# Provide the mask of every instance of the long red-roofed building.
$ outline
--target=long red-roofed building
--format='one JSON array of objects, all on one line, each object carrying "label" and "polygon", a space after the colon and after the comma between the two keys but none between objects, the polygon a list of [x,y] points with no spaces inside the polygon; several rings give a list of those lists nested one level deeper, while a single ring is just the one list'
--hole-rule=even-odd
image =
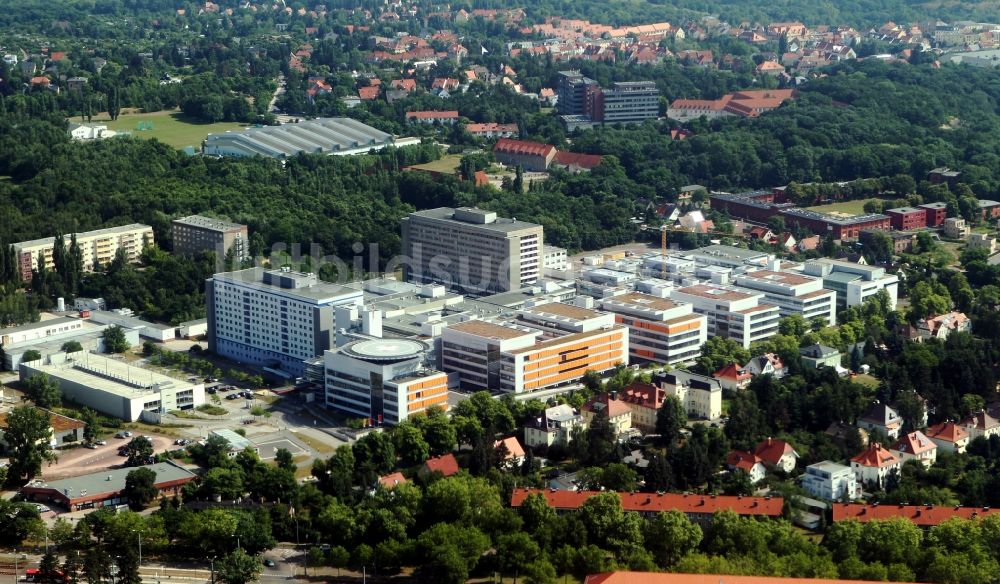
[{"label": "long red-roofed building", "polygon": [[552,145],[535,142],[503,138],[499,140],[494,147],[494,156],[498,162],[510,166],[521,166],[524,170],[540,172],[546,171],[556,155],[556,148]]},{"label": "long red-roofed building", "polygon": [[604,156],[598,155],[577,153],[565,151],[557,151],[552,163],[555,166],[563,168],[568,171],[573,172],[578,172],[589,171],[601,164]]},{"label": "long red-roofed building", "polygon": [[919,526],[926,527],[937,525],[951,518],[974,519],[1000,513],[1000,509],[994,509],[987,507],[938,506],[932,505],[888,505],[841,503],[833,503],[833,522],[856,520],[864,523],[876,520],[886,520],[899,517],[906,519]]},{"label": "long red-roofed building", "polygon": [[[711,495],[656,493],[618,493],[623,510],[636,512],[648,518],[658,513],[673,510],[685,513],[691,521],[706,525],[717,511],[729,510],[739,515],[766,518],[778,518],[782,516],[783,499],[779,497],[754,497]],[[577,511],[589,498],[602,493],[598,491],[581,491],[547,490],[523,488],[513,491],[511,503],[512,507],[519,507],[530,494],[540,494],[544,496],[548,505],[558,512]]]}]

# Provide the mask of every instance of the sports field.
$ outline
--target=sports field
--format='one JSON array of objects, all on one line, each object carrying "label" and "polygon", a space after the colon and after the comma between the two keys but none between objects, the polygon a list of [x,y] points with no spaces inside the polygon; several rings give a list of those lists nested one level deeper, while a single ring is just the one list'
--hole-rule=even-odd
[{"label": "sports field", "polygon": [[438,160],[423,164],[415,165],[412,168],[421,170],[446,174],[454,174],[460,165],[461,161],[461,155],[447,155]]},{"label": "sports field", "polygon": [[[151,139],[155,138],[178,149],[191,146],[198,150],[202,142],[209,133],[218,133],[244,128],[246,124],[231,122],[206,123],[190,120],[176,110],[150,113],[122,113],[117,120],[111,121],[106,113],[94,117],[92,123],[107,124],[108,128],[117,132],[128,132],[135,137]],[[79,123],[79,118],[73,118],[69,121]]]},{"label": "sports field", "polygon": [[860,215],[865,213],[863,207],[868,201],[879,200],[872,198],[864,199],[834,203],[825,205],[814,206],[805,208],[808,210],[825,213],[841,213],[851,215]]}]

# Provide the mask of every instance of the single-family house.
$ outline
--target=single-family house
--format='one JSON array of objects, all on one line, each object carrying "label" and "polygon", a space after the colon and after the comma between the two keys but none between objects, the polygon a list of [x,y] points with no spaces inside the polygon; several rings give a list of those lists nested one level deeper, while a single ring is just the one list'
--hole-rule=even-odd
[{"label": "single-family house", "polygon": [[786,372],[786,368],[780,357],[773,353],[768,353],[752,358],[743,368],[753,376],[762,375],[771,375],[777,378],[783,378]]},{"label": "single-family house", "polygon": [[979,437],[988,438],[995,435],[1000,435],[1000,422],[984,411],[979,411],[968,416],[959,423],[966,431],[969,435],[971,441]]},{"label": "single-family house", "polygon": [[876,402],[857,420],[857,427],[867,430],[877,430],[882,432],[889,438],[894,440],[898,438],[902,427],[902,419],[896,411],[887,405]]},{"label": "single-family house", "polygon": [[967,446],[970,440],[969,433],[961,426],[951,421],[947,421],[927,428],[925,434],[931,440],[943,451],[958,454],[964,453]]},{"label": "single-family house", "polygon": [[435,472],[439,472],[445,477],[453,476],[458,473],[460,469],[456,459],[453,454],[449,453],[444,455],[432,458],[424,462],[419,471],[421,474],[428,475]]},{"label": "single-family house", "polygon": [[637,428],[645,432],[649,433],[655,430],[657,416],[659,408],[663,405],[666,395],[665,391],[653,384],[645,383],[633,383],[619,392],[619,399],[627,404],[632,412],[632,427]]},{"label": "single-family house", "polygon": [[832,501],[849,500],[858,499],[861,495],[861,490],[857,477],[850,467],[826,460],[807,466],[803,475],[801,484],[804,489],[812,495],[820,499]]},{"label": "single-family house", "polygon": [[623,435],[632,428],[631,421],[632,410],[626,402],[617,399],[617,394],[604,393],[589,400],[582,408],[582,414],[585,421],[588,426],[592,424],[595,417],[599,415],[606,415],[616,437]]},{"label": "single-family house", "polygon": [[578,427],[585,427],[584,418],[570,406],[566,404],[549,407],[544,411],[543,415],[525,426],[525,444],[529,447],[550,446],[554,444],[568,444],[572,437],[573,430]]},{"label": "single-family house", "polygon": [[755,455],[749,452],[737,450],[733,450],[728,454],[726,464],[731,471],[740,471],[745,472],[748,476],[751,484],[756,484],[766,476],[766,469],[762,460]]},{"label": "single-family house", "polygon": [[394,488],[394,487],[407,482],[406,478],[402,473],[397,471],[391,474],[383,476],[378,479],[378,484],[384,488],[389,489]]},{"label": "single-family house", "polygon": [[524,464],[525,456],[525,451],[516,437],[512,436],[495,442],[494,448],[500,449],[502,445],[504,452],[504,457],[502,462],[503,466],[509,469],[518,469]]},{"label": "single-family house", "polygon": [[759,458],[768,466],[782,471],[787,473],[794,470],[799,455],[790,444],[782,440],[776,439],[770,437],[756,445],[753,454]]},{"label": "single-family house", "polygon": [[936,460],[937,447],[936,443],[931,440],[922,432],[918,431],[914,431],[903,435],[896,443],[891,446],[891,450],[897,454],[903,462],[910,459],[918,460],[926,467],[932,466]]},{"label": "single-family house", "polygon": [[654,382],[659,383],[664,390],[667,396],[677,396],[690,416],[705,419],[714,420],[722,415],[722,387],[719,380],[680,369],[654,375]]},{"label": "single-family house", "polygon": [[878,442],[872,442],[866,449],[851,459],[851,467],[861,485],[877,489],[884,488],[887,478],[899,471],[902,465],[902,460],[896,455]]},{"label": "single-family house", "polygon": [[713,378],[717,379],[723,388],[732,391],[743,389],[748,385],[752,379],[752,375],[745,368],[734,362],[720,369],[713,374]]},{"label": "single-family house", "polygon": [[808,368],[815,369],[826,366],[837,370],[841,370],[841,355],[840,351],[834,348],[819,344],[814,344],[803,348],[799,350],[803,365]]},{"label": "single-family house", "polygon": [[917,332],[919,336],[919,340],[938,339],[944,341],[951,333],[958,332],[969,332],[971,329],[971,321],[964,313],[952,311],[948,313],[919,320],[916,326]]}]

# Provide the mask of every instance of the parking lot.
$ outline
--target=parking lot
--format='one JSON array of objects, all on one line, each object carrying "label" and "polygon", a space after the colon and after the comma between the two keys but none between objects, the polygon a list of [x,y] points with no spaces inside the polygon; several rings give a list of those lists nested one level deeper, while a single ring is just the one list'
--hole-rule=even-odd
[{"label": "parking lot", "polygon": [[307,452],[304,448],[289,439],[288,438],[258,443],[258,454],[262,460],[272,460],[276,455],[277,450],[283,448],[291,452],[292,456],[296,456]]},{"label": "parking lot", "polygon": [[[131,438],[120,439],[112,437],[106,437],[107,444],[92,449],[83,447],[65,451],[57,451],[58,461],[53,464],[44,465],[42,469],[42,478],[46,480],[53,480],[86,474],[114,467],[122,464],[126,459],[118,454],[118,448],[127,443]],[[149,434],[143,434],[152,441],[155,453],[160,453],[173,449],[173,438]]]}]

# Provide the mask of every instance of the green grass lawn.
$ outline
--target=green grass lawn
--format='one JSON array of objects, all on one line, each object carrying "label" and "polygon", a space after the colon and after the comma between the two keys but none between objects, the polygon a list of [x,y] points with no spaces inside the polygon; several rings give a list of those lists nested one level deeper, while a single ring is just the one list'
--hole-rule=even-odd
[{"label": "green grass lawn", "polygon": [[438,172],[446,174],[454,174],[460,165],[461,159],[461,155],[447,155],[438,160],[423,164],[413,166],[412,168],[434,172]]},{"label": "green grass lawn", "polygon": [[805,208],[808,210],[825,213],[835,213],[833,212],[855,215],[864,214],[864,205],[869,201],[878,199],[871,198],[858,200],[841,202],[824,205],[814,206]]},{"label": "green grass lawn", "polygon": [[[109,129],[119,132],[129,132],[132,136],[150,139],[155,138],[175,148],[181,149],[190,146],[199,150],[202,142],[209,133],[220,133],[230,130],[239,130],[247,125],[233,122],[205,123],[192,120],[177,111],[162,111],[145,114],[139,113],[121,114],[117,120],[112,121],[104,114],[94,118],[93,123],[106,123]],[[139,122],[152,123],[152,129],[138,131]],[[70,122],[79,122],[79,118],[71,118]]]}]

